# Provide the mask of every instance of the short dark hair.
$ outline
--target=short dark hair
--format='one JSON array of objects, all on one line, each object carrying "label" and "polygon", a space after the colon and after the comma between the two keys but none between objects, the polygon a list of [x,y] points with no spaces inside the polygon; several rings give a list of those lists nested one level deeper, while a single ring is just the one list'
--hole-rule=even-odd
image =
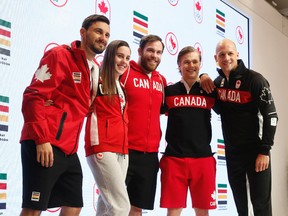
[{"label": "short dark hair", "polygon": [[199,59],[201,63],[202,58],[201,54],[198,50],[191,46],[187,46],[183,48],[182,49],[178,54],[177,61],[177,63],[178,65],[181,60],[182,56],[183,56],[188,53],[194,52],[198,52],[199,54]]},{"label": "short dark hair", "polygon": [[144,49],[147,43],[152,42],[159,41],[161,42],[163,47],[162,51],[163,51],[165,46],[164,47],[164,43],[163,43],[161,38],[160,37],[156,35],[153,35],[149,34],[151,35],[146,35],[141,38],[139,46],[142,50]]},{"label": "short dark hair", "polygon": [[91,15],[86,18],[85,19],[82,24],[82,27],[86,29],[87,31],[89,27],[95,22],[103,22],[107,24],[108,25],[110,25],[110,21],[109,20],[106,16],[96,14],[92,14],[94,15]]}]

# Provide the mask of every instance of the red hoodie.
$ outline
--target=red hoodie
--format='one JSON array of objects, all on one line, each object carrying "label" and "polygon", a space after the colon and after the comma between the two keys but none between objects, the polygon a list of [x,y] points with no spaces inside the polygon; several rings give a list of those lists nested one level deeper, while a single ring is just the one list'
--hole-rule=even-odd
[{"label": "red hoodie", "polygon": [[[84,51],[79,49],[80,41],[74,41],[71,46],[63,45],[52,49],[46,52],[40,62],[40,64],[29,86],[25,89],[23,97],[22,110],[24,121],[20,142],[24,140],[34,140],[36,144],[40,144],[48,142],[59,148],[66,154],[72,154],[76,152],[78,148],[78,141],[84,118],[88,114],[90,99],[90,72]],[[52,100],[54,104],[50,106],[44,106],[46,100]]]},{"label": "red hoodie", "polygon": [[161,137],[160,118],[160,108],[163,103],[164,91],[164,87],[167,85],[166,80],[159,72],[155,71],[151,72],[151,79],[147,74],[142,72],[141,69],[135,61],[130,61],[130,68],[125,72],[121,78],[121,82],[123,83],[127,96],[128,105],[128,116],[129,120],[128,129],[128,145],[129,149],[145,152],[158,152],[159,145]]}]

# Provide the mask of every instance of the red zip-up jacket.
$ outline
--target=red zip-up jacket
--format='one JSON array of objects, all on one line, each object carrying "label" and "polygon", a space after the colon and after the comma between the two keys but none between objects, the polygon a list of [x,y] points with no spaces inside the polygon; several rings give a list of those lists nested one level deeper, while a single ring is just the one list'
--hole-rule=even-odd
[{"label": "red zip-up jacket", "polygon": [[[90,72],[84,51],[79,49],[80,45],[80,41],[73,41],[71,46],[65,45],[56,47],[46,52],[42,58],[39,66],[30,84],[25,90],[23,95],[22,110],[24,121],[20,142],[24,140],[34,140],[36,144],[40,144],[48,142],[62,150],[65,154],[69,155],[75,153],[78,148],[78,141],[84,118],[88,114],[90,99]],[[52,100],[54,104],[50,106],[44,106],[46,100]]]},{"label": "red zip-up jacket", "polygon": [[87,156],[100,152],[112,152],[124,154],[128,154],[128,137],[127,139],[128,125],[127,102],[122,113],[120,103],[120,99],[118,94],[113,95],[110,99],[108,95],[103,95],[102,90],[102,83],[100,79],[98,87],[97,95],[93,102],[93,112],[89,114],[86,124],[85,141],[85,151]]},{"label": "red zip-up jacket", "polygon": [[151,74],[151,79],[147,74],[142,72],[141,69],[135,61],[130,61],[130,68],[122,75],[121,80],[124,86],[127,96],[127,100],[129,105],[128,110],[128,116],[129,120],[128,129],[128,145],[129,149],[135,150],[143,152],[158,152],[159,145],[161,137],[160,118],[160,109],[163,104],[164,94],[164,87],[167,86],[166,79],[158,72],[154,70]]}]

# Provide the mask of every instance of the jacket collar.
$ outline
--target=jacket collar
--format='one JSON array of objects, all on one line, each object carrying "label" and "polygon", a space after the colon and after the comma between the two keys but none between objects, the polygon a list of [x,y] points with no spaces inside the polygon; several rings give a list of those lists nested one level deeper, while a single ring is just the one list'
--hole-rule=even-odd
[{"label": "jacket collar", "polygon": [[[237,60],[238,64],[238,65],[236,69],[230,73],[229,78],[237,78],[235,79],[242,77],[243,73],[244,75],[248,69],[247,69],[242,60],[243,59],[239,59]],[[225,77],[225,75],[223,71],[221,70],[223,69],[219,69],[218,71],[219,75],[222,75],[220,76]]]},{"label": "jacket collar", "polygon": [[[138,64],[139,63],[137,63],[133,60],[131,60],[130,63],[130,67],[134,70],[143,74],[148,75],[144,72],[143,72],[141,68]],[[154,70],[153,72],[152,70],[151,76],[157,75],[160,73],[158,71]]]}]

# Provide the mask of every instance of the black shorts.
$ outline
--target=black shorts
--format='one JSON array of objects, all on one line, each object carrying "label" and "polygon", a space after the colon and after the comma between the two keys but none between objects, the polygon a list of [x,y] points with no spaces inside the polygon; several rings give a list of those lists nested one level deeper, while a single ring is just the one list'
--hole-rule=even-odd
[{"label": "black shorts", "polygon": [[129,163],[126,180],[127,188],[128,193],[131,205],[135,206],[142,209],[153,210],[156,190],[157,180],[157,175],[159,168],[159,164],[158,153],[146,153],[133,150],[129,150]]},{"label": "black shorts", "polygon": [[48,208],[61,207],[61,206],[78,207],[83,207],[82,188],[82,181],[83,177],[80,162],[77,154],[67,156],[59,149],[53,146],[54,160],[53,166],[49,168],[44,167],[36,161],[36,148],[35,141],[23,141],[21,145],[22,170],[23,180],[23,197],[22,208],[27,208],[44,211]]}]

